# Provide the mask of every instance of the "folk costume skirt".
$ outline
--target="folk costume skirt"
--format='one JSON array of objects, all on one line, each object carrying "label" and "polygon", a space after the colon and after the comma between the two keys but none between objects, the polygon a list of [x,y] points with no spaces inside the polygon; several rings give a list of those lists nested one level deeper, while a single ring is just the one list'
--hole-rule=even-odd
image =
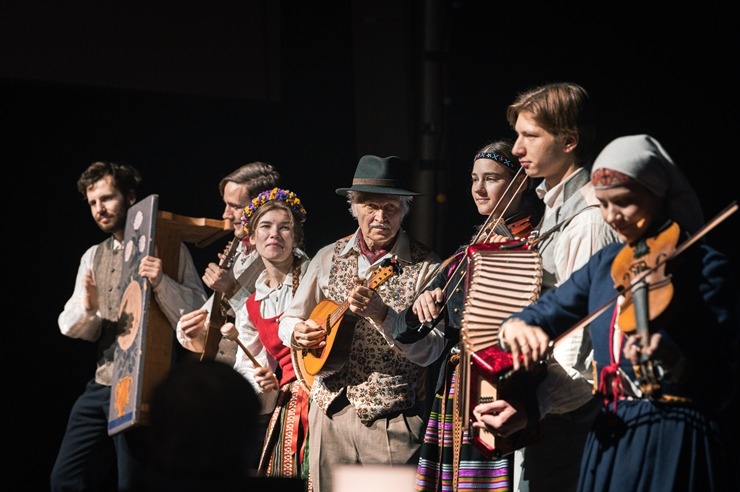
[{"label": "folk costume skirt", "polygon": [[308,468],[308,418],[309,396],[297,379],[280,387],[275,409],[268,426],[258,472],[259,476],[276,477],[302,478],[306,484],[306,491],[311,492],[312,488]]},{"label": "folk costume skirt", "polygon": [[698,410],[689,406],[654,402],[646,399],[619,399],[615,413],[611,401],[608,408],[602,408],[596,419],[593,430],[587,437],[581,468],[578,491],[637,492],[715,491],[738,490],[734,474],[731,469],[730,446],[725,432],[721,432],[717,423]]},{"label": "folk costume skirt", "polygon": [[[458,365],[459,357],[456,353],[447,358],[444,369],[445,383],[442,394],[436,392],[422,445],[420,458],[417,469],[416,491],[438,491],[453,492],[467,490],[511,491],[513,456],[508,456],[501,459],[489,459],[483,456],[471,442],[467,431],[455,425],[456,403],[455,397],[456,381],[459,376]],[[459,453],[455,452],[455,447],[459,447]]]}]

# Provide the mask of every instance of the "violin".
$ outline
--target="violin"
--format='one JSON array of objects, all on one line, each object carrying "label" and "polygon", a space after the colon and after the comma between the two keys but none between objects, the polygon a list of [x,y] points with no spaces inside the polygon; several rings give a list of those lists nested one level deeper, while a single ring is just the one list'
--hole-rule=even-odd
[{"label": "violin", "polygon": [[[661,227],[655,236],[641,239],[635,244],[626,246],[617,254],[612,263],[611,274],[615,284],[615,289],[623,294],[623,300],[620,304],[617,325],[623,333],[640,333],[643,345],[649,344],[649,322],[664,312],[671,302],[674,291],[670,276],[665,275],[665,262],[675,254],[680,234],[680,228],[677,223],[670,221]],[[650,358],[643,354],[634,369],[640,382],[643,393],[650,397],[656,397],[660,391],[659,376]]]},{"label": "violin", "polygon": [[[496,234],[507,237],[511,240],[519,238],[526,238],[534,229],[534,225],[532,222],[530,215],[524,216],[518,214],[513,217],[507,219],[503,222],[499,221],[499,223],[493,227],[492,231]],[[486,235],[486,240],[490,237],[490,233]]]},{"label": "violin", "polygon": [[[622,248],[628,252],[618,261],[619,253],[612,263],[612,275],[618,290],[618,294],[610,298],[599,307],[564,331],[550,344],[566,337],[575,330],[586,326],[613,306],[621,295],[625,301],[621,310],[627,313],[624,318],[618,318],[619,328],[634,326],[633,330],[642,330],[646,326],[645,317],[649,320],[657,316],[670,304],[673,286],[661,292],[661,288],[665,288],[667,283],[661,280],[667,279],[662,266],[672,260],[698,241],[739,208],[737,202],[732,203],[678,246],[669,254],[670,246],[680,234],[677,225],[670,224],[661,230],[665,235],[659,234],[651,241],[645,240],[645,244],[637,244],[631,248]],[[634,308],[634,314],[630,315],[631,305],[640,304],[639,297],[632,292],[635,288],[641,288],[641,283],[647,283],[649,279],[653,284],[653,306]],[[654,366],[646,360],[644,365],[636,367],[636,374],[642,379],[654,382],[658,380]],[[648,386],[642,389],[646,392],[659,390],[654,386]],[[645,248],[651,249],[652,254],[643,254]],[[646,294],[643,299],[650,300],[650,295]],[[650,261],[641,262],[648,257]],[[648,266],[651,262],[655,263],[652,267]],[[652,275],[656,271],[660,271],[657,275]],[[661,310],[660,304],[665,304]],[[644,371],[650,371],[647,375]],[[671,295],[667,296],[668,291]]]},{"label": "violin", "polygon": [[621,305],[618,320],[619,329],[626,333],[633,333],[636,329],[640,334],[645,328],[645,324],[662,313],[670,303],[673,295],[673,287],[670,277],[665,275],[665,262],[675,252],[680,234],[680,228],[676,222],[669,222],[661,228],[654,237],[643,238],[633,245],[626,246],[617,254],[612,263],[611,274],[617,290],[623,293],[624,299]]}]

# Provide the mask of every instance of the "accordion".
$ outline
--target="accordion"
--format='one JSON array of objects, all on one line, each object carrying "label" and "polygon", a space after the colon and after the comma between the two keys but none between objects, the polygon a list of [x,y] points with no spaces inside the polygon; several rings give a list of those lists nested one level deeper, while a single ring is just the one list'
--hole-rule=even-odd
[{"label": "accordion", "polygon": [[474,428],[471,423],[475,420],[472,411],[477,404],[511,396],[518,399],[521,388],[521,378],[528,377],[523,370],[513,372],[511,354],[501,349],[498,344],[498,334],[500,325],[503,320],[535,301],[539,297],[542,283],[542,261],[539,253],[520,242],[515,243],[481,244],[469,246],[466,296],[462,314],[459,395],[462,400],[460,407],[463,428],[467,430],[472,443],[487,458],[500,458],[539,437],[536,431],[526,443],[520,443],[517,434],[505,438],[496,436],[486,430]]}]

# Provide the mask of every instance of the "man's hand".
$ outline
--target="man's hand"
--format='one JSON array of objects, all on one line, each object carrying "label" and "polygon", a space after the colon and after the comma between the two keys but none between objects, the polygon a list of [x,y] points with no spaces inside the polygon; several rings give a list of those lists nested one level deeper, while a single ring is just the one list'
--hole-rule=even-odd
[{"label": "man's hand", "polygon": [[163,274],[162,261],[158,257],[148,255],[143,257],[139,265],[139,276],[149,279],[149,280],[153,288],[156,288],[161,282]]},{"label": "man's hand", "polygon": [[[349,307],[350,311],[357,315],[372,319],[377,324],[382,324],[388,312],[388,306],[382,300],[378,294],[372,289],[363,285],[357,285],[352,291],[348,297]],[[358,279],[358,283],[362,281]]]},{"label": "man's hand", "polygon": [[238,283],[234,277],[232,270],[221,268],[214,262],[208,264],[203,276],[202,279],[205,285],[214,291],[223,293],[228,297],[237,290]]},{"label": "man's hand", "polygon": [[197,310],[184,314],[180,319],[180,325],[184,334],[189,338],[193,339],[199,337],[205,328],[205,323],[209,312],[203,308]]},{"label": "man's hand", "polygon": [[83,300],[83,305],[86,312],[95,314],[98,311],[99,307],[97,286],[93,275],[92,270],[88,270],[84,280],[84,288],[85,294]]},{"label": "man's hand", "polygon": [[313,349],[323,348],[326,344],[326,331],[312,319],[308,319],[303,322],[300,322],[295,325],[293,335],[293,342],[302,348]]}]

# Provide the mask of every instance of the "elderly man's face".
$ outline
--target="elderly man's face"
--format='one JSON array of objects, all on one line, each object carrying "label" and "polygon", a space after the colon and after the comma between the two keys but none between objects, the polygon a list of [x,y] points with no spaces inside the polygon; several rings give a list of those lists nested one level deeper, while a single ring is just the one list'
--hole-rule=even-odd
[{"label": "elderly man's face", "polygon": [[389,195],[359,194],[355,199],[354,204],[359,225],[368,247],[373,250],[384,248],[392,243],[400,228],[403,217],[403,208],[400,197]]}]

